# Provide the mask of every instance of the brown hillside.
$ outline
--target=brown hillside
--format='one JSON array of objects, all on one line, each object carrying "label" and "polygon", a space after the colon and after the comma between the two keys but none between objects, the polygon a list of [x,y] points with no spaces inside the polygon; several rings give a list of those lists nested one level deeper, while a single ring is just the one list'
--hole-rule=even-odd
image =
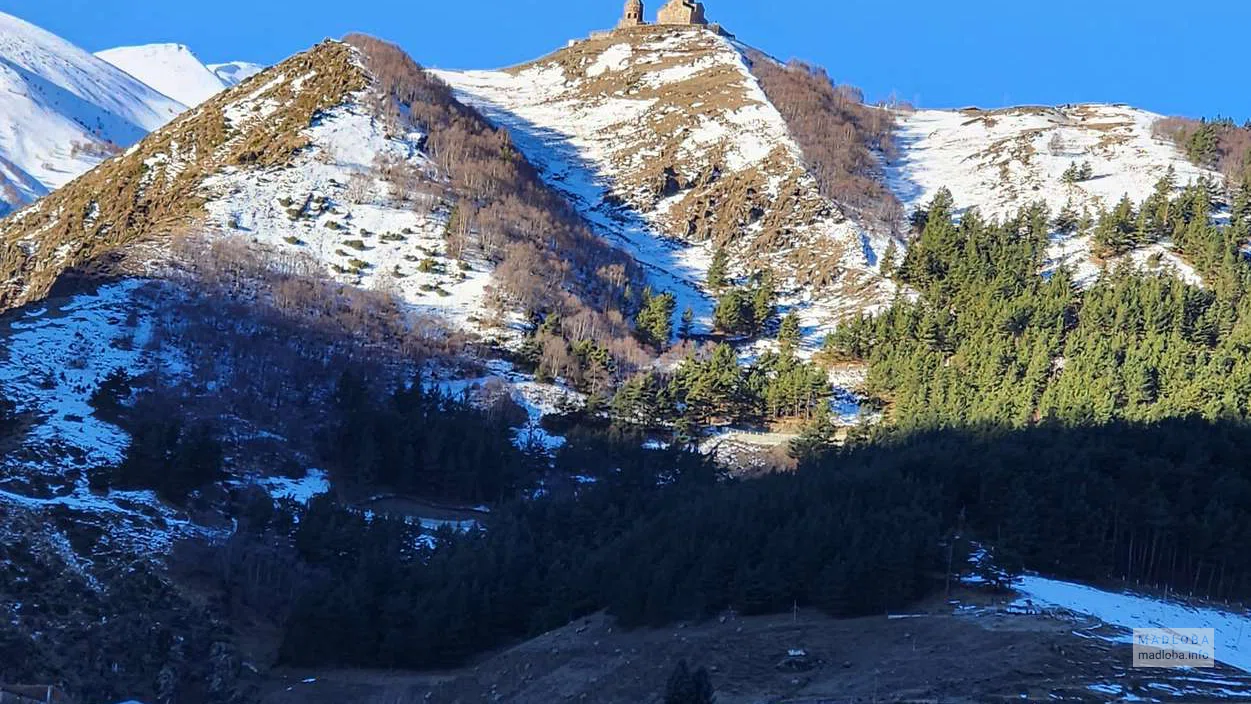
[{"label": "brown hillside", "polygon": [[278,65],[217,96],[158,131],[121,156],[111,159],[30,207],[0,222],[0,311],[45,297],[62,272],[117,254],[125,271],[142,266],[146,250],[138,246],[156,241],[191,223],[199,214],[203,202],[198,190],[203,178],[225,167],[280,166],[305,144],[301,132],[321,112],[344,102],[351,93],[367,86],[366,76],[347,45],[327,41]]}]

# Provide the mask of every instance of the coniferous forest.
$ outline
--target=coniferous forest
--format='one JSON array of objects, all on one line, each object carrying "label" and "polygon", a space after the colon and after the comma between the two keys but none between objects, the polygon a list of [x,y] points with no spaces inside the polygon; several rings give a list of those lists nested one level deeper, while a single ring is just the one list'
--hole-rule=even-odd
[{"label": "coniferous forest", "polygon": [[[1202,597],[1243,599],[1251,596],[1251,559],[1243,548],[1251,534],[1251,474],[1243,458],[1251,433],[1245,422],[1251,398],[1249,271],[1238,250],[1251,221],[1246,191],[1236,195],[1229,224],[1213,225],[1216,201],[1209,184],[1176,189],[1164,183],[1149,202],[1073,220],[1100,245],[1121,231],[1136,243],[1169,240],[1208,282],[1203,288],[1117,264],[1086,290],[1062,267],[1039,277],[1049,232],[1072,215],[1033,207],[1005,222],[986,221],[971,211],[956,219],[946,193],[913,218],[918,235],[894,274],[920,295],[898,301],[887,313],[846,324],[826,341],[826,355],[869,362],[871,391],[886,408],[887,423],[858,433],[844,449],[807,453],[798,472],[750,480],[727,480],[702,456],[684,449],[646,450],[625,429],[586,435],[556,454],[555,467],[586,472],[586,457],[600,457],[599,483],[502,505],[479,532],[439,535],[437,547],[414,550],[398,565],[392,549],[413,543],[404,526],[333,519],[334,507],[315,504],[295,530],[294,545],[334,545],[336,531],[356,531],[352,540],[375,547],[345,557],[316,550],[299,554],[323,579],[294,605],[283,652],[291,662],[427,666],[452,664],[476,652],[606,609],[628,627],[706,618],[728,609],[746,614],[782,611],[800,603],[845,616],[886,613],[939,588],[948,575],[948,554],[966,555],[973,541],[993,546],[999,566],[1098,582],[1160,586]],[[626,382],[609,409],[614,428],[630,428],[669,409],[692,425],[767,403],[777,361],[755,396],[751,376],[724,348],[705,360],[688,360],[663,384],[654,375]],[[344,629],[361,632],[351,653],[341,647]]]},{"label": "coniferous forest", "polygon": [[[906,608],[967,568],[975,544],[992,548],[997,566],[1113,585],[1147,585],[1212,599],[1251,598],[1251,470],[1243,457],[1251,444],[1250,271],[1239,249],[1251,225],[1251,193],[1235,192],[1227,223],[1211,216],[1225,205],[1212,187],[1201,182],[1181,189],[1164,182],[1150,200],[1095,214],[1052,213],[1035,206],[1002,223],[954,211],[946,192],[912,217],[916,236],[892,274],[911,291],[883,313],[842,324],[813,362],[796,355],[797,321],[788,314],[774,328],[778,348],[744,365],[729,343],[689,349],[669,368],[623,374],[608,351],[590,344],[565,349],[582,374],[565,380],[587,391],[587,406],[565,417],[561,448],[517,447],[514,429],[526,414],[506,401],[486,406],[447,394],[418,378],[391,385],[349,371],[341,375],[328,402],[319,456],[340,491],[390,491],[464,505],[490,505],[473,531],[437,530],[361,510],[331,496],[275,509],[265,494],[240,511],[239,529],[225,543],[182,546],[172,567],[218,589],[231,610],[271,614],[284,662],[301,666],[444,667],[603,610],[628,628],[812,606],[834,616],[873,615]],[[138,428],[127,458],[106,480],[119,487],[152,486],[174,503],[217,475],[221,460],[209,427],[181,422],[175,414],[147,414],[160,419]],[[799,469],[754,479],[730,478],[693,443],[710,423],[802,419],[809,425],[791,450]],[[870,403],[884,410],[881,423],[855,429],[842,448],[829,443],[825,359],[867,363]],[[1044,271],[1048,234],[1069,227],[1107,249],[1108,270],[1083,288],[1064,267]],[[1203,287],[1113,261],[1119,242],[1167,242],[1203,277]],[[670,345],[673,298],[647,291],[638,315],[640,342],[658,348]],[[517,361],[541,374],[551,345],[564,345],[550,317],[539,322]],[[102,412],[127,414],[128,380],[111,377],[92,400]],[[672,437],[668,444],[644,443],[660,434]],[[775,315],[766,296],[756,307]]]}]

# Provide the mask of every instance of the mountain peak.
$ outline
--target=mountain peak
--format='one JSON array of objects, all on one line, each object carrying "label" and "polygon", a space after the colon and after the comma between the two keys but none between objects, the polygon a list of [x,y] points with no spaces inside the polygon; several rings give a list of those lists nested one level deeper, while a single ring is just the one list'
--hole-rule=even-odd
[{"label": "mountain peak", "polygon": [[325,42],[270,69],[272,80],[253,89],[244,85],[215,96],[144,139],[138,145],[0,223],[0,273],[5,281],[0,291],[0,307],[6,308],[43,297],[62,272],[96,261],[107,252],[124,259],[137,253],[136,245],[164,239],[173,231],[202,217],[204,180],[221,169],[278,167],[309,142],[304,133],[316,115],[346,101],[349,95],[369,85],[353,49],[339,42]]},{"label": "mountain peak", "polygon": [[226,86],[233,86],[263,71],[265,67],[259,64],[241,61],[206,65]]},{"label": "mountain peak", "polygon": [[724,250],[740,273],[772,272],[781,289],[805,292],[833,317],[889,300],[893,290],[878,277],[857,226],[837,204],[822,194],[785,119],[762,88],[742,45],[699,25],[650,24],[596,34],[538,60],[500,71],[438,72],[463,98],[510,132],[529,159],[544,169],[547,182],[562,192],[608,235],[644,261],[657,276],[657,288],[692,290],[707,301],[703,286],[714,250]]},{"label": "mountain peak", "polygon": [[60,37],[13,16],[0,12],[0,203],[0,213],[33,200],[62,185],[119,149],[131,145],[184,110],[185,106]]},{"label": "mountain peak", "polygon": [[197,106],[226,87],[226,83],[203,64],[186,45],[173,43],[160,43],[137,46],[120,47],[98,52],[97,56],[164,94],[190,107]]}]

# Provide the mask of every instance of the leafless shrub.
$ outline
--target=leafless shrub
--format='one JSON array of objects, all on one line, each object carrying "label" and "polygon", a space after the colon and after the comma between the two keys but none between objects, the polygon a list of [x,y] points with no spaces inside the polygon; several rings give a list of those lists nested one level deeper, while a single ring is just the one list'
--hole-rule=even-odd
[{"label": "leafless shrub", "polygon": [[882,223],[896,224],[902,215],[902,206],[884,183],[879,154],[888,159],[895,157],[896,149],[893,139],[894,121],[890,111],[864,104],[863,92],[852,86],[835,84],[823,69],[795,60],[783,65],[760,53],[752,52],[751,68],[770,100],[782,114],[802,151],[809,170],[817,181],[822,194],[841,205]]},{"label": "leafless shrub", "polygon": [[[1190,159],[1203,166],[1214,168],[1232,182],[1239,183],[1251,177],[1251,122],[1238,127],[1232,120],[1206,121],[1183,117],[1168,117],[1158,120],[1153,126],[1153,134],[1158,138],[1170,141],[1187,154]],[[1205,132],[1208,139],[1195,139]]]},{"label": "leafless shrub", "polygon": [[357,172],[351,175],[345,189],[345,196],[349,202],[357,204],[365,204],[374,202],[374,179],[369,175]]},{"label": "leafless shrub", "polygon": [[[473,109],[456,101],[450,88],[393,45],[365,35],[350,35],[344,40],[361,50],[376,81],[380,109],[401,129],[420,131],[427,136],[422,147],[446,176],[456,204],[447,231],[450,252],[455,256],[470,244],[498,263],[496,291],[500,297],[518,304],[529,314],[541,311],[570,312],[555,306],[584,306],[600,310],[619,305],[626,289],[624,282],[640,278],[636,263],[595,236],[571,207],[543,184],[539,176],[512,143],[506,131],[495,129]],[[616,283],[595,275],[600,268],[618,265],[626,275]],[[557,295],[557,289],[573,294],[573,298]]]}]

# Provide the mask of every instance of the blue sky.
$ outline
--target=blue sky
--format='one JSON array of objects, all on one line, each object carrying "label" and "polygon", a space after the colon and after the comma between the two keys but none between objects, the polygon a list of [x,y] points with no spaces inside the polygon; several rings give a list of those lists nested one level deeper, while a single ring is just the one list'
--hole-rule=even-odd
[{"label": "blue sky", "polygon": [[[872,100],[893,94],[924,107],[993,106],[1024,103],[1125,102],[1167,114],[1251,118],[1251,91],[1247,90],[1246,28],[1251,25],[1251,2],[1232,0],[1180,3],[1155,0],[954,0],[945,3],[930,0],[706,0],[709,15],[743,40],[782,58],[802,58],[825,66],[835,79],[860,86]],[[92,51],[119,45],[172,41],[188,44],[206,63],[237,59],[271,63],[323,39],[356,30],[378,35],[400,44],[422,64],[450,68],[485,68],[511,64],[542,55],[593,29],[611,26],[621,9],[619,0],[112,0],[3,0],[0,9],[42,26]],[[660,0],[650,0],[647,13],[652,17]]]}]

